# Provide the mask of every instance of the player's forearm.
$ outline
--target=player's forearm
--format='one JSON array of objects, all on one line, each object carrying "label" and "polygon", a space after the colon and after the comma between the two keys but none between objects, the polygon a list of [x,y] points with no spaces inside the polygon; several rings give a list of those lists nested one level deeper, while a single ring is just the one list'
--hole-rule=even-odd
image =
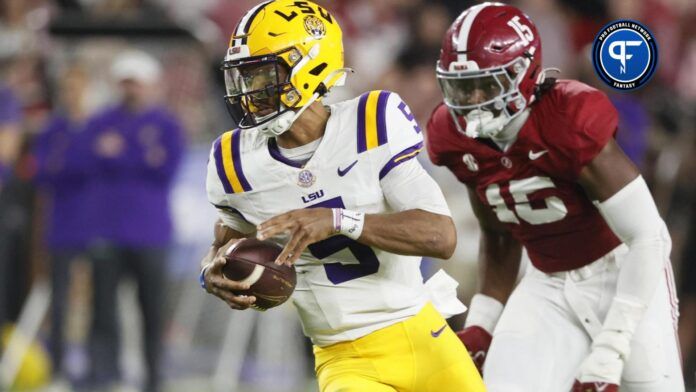
[{"label": "player's forearm", "polygon": [[245,237],[243,234],[224,225],[223,221],[219,220],[215,223],[214,234],[214,240],[205,256],[202,259],[200,263],[201,269],[211,264],[222,248],[229,245],[231,241]]},{"label": "player's forearm", "polygon": [[489,296],[499,301],[504,305],[514,288],[519,270],[522,248],[521,244],[508,232],[492,231],[483,229],[481,234],[479,256],[479,277],[481,284],[481,294]]},{"label": "player's forearm", "polygon": [[[637,169],[615,142],[611,141],[603,149],[582,171],[578,180],[587,194],[594,200],[597,207],[611,229],[630,249],[620,268],[615,299],[605,319],[603,330],[621,330],[625,346],[629,344],[631,335],[639,322],[652,299],[657,286],[664,275],[663,270],[668,261],[671,242],[664,223],[657,209],[649,189]],[[615,320],[617,325],[612,325]]]},{"label": "player's forearm", "polygon": [[522,246],[511,234],[507,227],[501,223],[489,207],[483,204],[473,187],[467,186],[471,206],[479,222],[481,233],[479,248],[479,280],[481,284],[480,293],[496,300],[502,304],[505,304],[515,285],[519,269]]},{"label": "player's forearm", "polygon": [[456,246],[456,232],[452,219],[448,216],[436,214],[417,209],[389,214],[374,214],[365,216],[365,224],[361,235],[358,241],[364,244],[397,254],[427,256],[445,259],[450,258]]},{"label": "player's forearm", "polygon": [[219,247],[217,247],[213,245],[211,245],[206,254],[202,259],[200,263],[201,270],[202,269],[211,264],[213,261],[219,250]]},{"label": "player's forearm", "polygon": [[[665,225],[659,214],[646,183],[642,177],[638,177],[610,198],[598,204],[598,208],[611,228],[622,241],[628,246],[629,250],[620,266],[615,299],[611,307],[604,325],[605,329],[622,331],[626,336],[632,334],[652,300],[657,287],[664,274],[664,270],[669,267],[669,255],[671,247],[671,241]],[[608,325],[616,312],[617,325]]]}]

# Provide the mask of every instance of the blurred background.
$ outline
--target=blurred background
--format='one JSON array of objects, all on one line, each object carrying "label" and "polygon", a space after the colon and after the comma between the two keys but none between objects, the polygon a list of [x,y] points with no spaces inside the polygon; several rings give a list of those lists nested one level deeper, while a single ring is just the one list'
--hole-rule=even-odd
[{"label": "blurred background", "polygon": [[[0,0],[0,328],[0,390],[73,391],[316,391],[311,352],[291,304],[265,313],[232,311],[198,286],[199,261],[210,244],[216,213],[205,197],[204,179],[210,143],[222,132],[233,127],[223,104],[223,81],[219,68],[231,32],[245,11],[258,3],[254,0]],[[673,236],[672,260],[678,280],[681,303],[680,335],[687,385],[694,390],[696,361],[696,235],[694,174],[696,169],[696,2],[689,0],[523,0],[510,2],[531,15],[542,36],[544,66],[561,68],[560,78],[575,78],[606,91],[620,112],[619,142],[645,175]],[[464,0],[328,0],[318,2],[333,13],[343,28],[347,65],[355,69],[345,88],[334,90],[327,102],[339,101],[373,89],[396,90],[410,106],[422,126],[441,98],[433,70],[443,33],[461,11],[477,2]],[[606,89],[593,72],[588,47],[603,24],[622,17],[644,22],[657,39],[660,57],[656,74],[646,87],[626,94]],[[466,303],[476,289],[477,229],[464,188],[445,169],[433,167],[423,153],[421,161],[443,187],[458,225],[459,245],[451,261],[426,260],[422,268],[427,276],[442,266],[460,282],[460,296]],[[449,320],[455,328],[461,327],[462,319]]]}]

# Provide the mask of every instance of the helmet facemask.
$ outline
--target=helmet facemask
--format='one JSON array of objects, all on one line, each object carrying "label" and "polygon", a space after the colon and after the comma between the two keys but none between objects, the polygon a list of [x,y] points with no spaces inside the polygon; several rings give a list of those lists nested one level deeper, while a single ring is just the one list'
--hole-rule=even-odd
[{"label": "helmet facemask", "polygon": [[529,104],[519,89],[519,85],[529,69],[530,61],[524,57],[519,57],[501,66],[480,70],[474,62],[460,63],[456,62],[450,63],[450,71],[444,71],[438,61],[437,76],[447,106],[459,131],[472,138],[483,137],[491,138],[501,132],[506,125],[521,113]]},{"label": "helmet facemask", "polygon": [[242,59],[224,62],[222,68],[224,75],[226,91],[225,100],[230,114],[239,127],[244,129],[258,127],[275,119],[292,110],[300,100],[300,96],[290,82],[290,68],[280,55],[273,54],[263,56],[247,57]]}]

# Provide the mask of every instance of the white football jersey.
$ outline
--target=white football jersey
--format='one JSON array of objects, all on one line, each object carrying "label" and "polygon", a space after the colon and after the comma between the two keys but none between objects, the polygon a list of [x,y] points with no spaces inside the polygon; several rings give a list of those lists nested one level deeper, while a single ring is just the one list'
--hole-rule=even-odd
[{"label": "white football jersey", "polygon": [[[428,176],[414,158],[422,148],[423,142],[421,131],[408,107],[397,94],[386,91],[372,91],[352,100],[332,105],[324,136],[311,159],[303,165],[287,160],[279,152],[275,140],[264,137],[253,129],[228,131],[214,142],[208,166],[207,191],[209,199],[218,209],[224,222],[234,229],[247,234],[255,231],[255,226],[275,216],[296,209],[320,207],[343,208],[371,214],[395,212],[415,208],[449,216],[449,211],[440,190],[433,181],[430,189],[408,189],[410,176]],[[311,245],[296,263],[297,285],[292,299],[299,312],[305,333],[317,345],[324,346],[342,341],[353,340],[416,314],[428,300],[419,268],[421,257],[398,255],[367,246],[339,234]],[[278,242],[283,245],[288,238],[279,238]]]}]

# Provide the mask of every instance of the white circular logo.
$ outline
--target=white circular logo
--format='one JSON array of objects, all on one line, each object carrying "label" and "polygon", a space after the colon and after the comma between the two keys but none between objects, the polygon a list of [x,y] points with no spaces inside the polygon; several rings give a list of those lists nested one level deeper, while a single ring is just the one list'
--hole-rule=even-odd
[{"label": "white circular logo", "polygon": [[298,185],[304,187],[311,187],[315,182],[316,178],[309,170],[305,169],[304,169],[299,172],[298,177]]},{"label": "white circular logo", "polygon": [[593,64],[597,75],[609,86],[618,90],[632,90],[638,88],[647,82],[653,74],[657,65],[657,45],[654,38],[648,29],[639,22],[631,20],[617,20],[605,26],[598,34],[595,39],[592,52]]},{"label": "white circular logo", "polygon": [[475,172],[479,170],[479,168],[478,164],[476,160],[473,156],[473,155],[468,153],[463,155],[462,160],[463,162],[467,167],[470,171]]},{"label": "white circular logo", "polygon": [[501,159],[501,163],[505,168],[509,168],[508,169],[512,167],[512,161],[507,157],[502,157]]}]

